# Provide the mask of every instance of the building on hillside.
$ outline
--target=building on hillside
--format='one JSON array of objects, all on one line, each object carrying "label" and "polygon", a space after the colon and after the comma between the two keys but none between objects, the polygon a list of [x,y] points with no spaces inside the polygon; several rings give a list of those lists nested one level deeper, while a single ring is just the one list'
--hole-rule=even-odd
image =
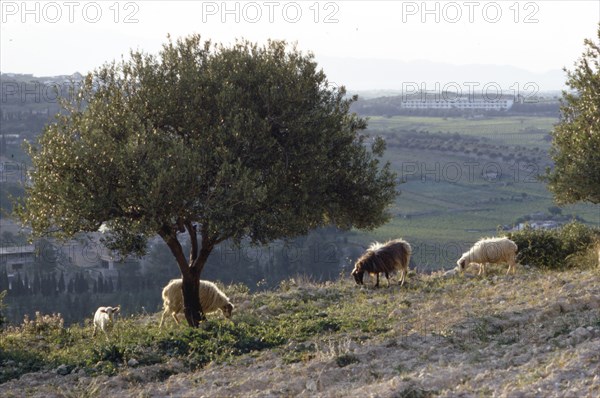
[{"label": "building on hillside", "polygon": [[13,281],[17,276],[19,274],[26,274],[31,272],[35,259],[35,246],[31,245],[22,246],[0,247],[0,272],[6,271],[6,274],[8,278],[9,287],[11,286]]},{"label": "building on hillside", "polygon": [[99,267],[96,267],[96,271],[99,271],[102,275],[104,279],[110,278],[114,280],[118,277],[120,271],[131,271],[135,272],[143,267],[143,262],[136,258],[131,256],[124,258],[113,252],[106,251],[100,255],[100,262]]},{"label": "building on hillside", "polygon": [[119,254],[108,249],[101,243],[101,233],[89,233],[86,238],[75,239],[66,243],[61,245],[59,248],[63,256],[69,264],[93,272],[100,272],[105,277],[116,277],[120,264],[127,265],[137,264],[140,265],[140,261],[134,257],[130,257],[122,258]]},{"label": "building on hillside", "polygon": [[462,110],[466,111],[471,110],[485,111],[496,110],[501,111],[508,110],[514,105],[514,97],[506,95],[491,96],[479,95],[463,95],[456,93],[445,92],[441,93],[419,93],[402,96],[401,104],[401,108],[406,109],[428,109],[451,110]]},{"label": "building on hillside", "polygon": [[519,231],[524,229],[528,226],[531,228],[536,230],[541,229],[553,229],[557,228],[561,226],[561,224],[555,221],[551,220],[544,220],[540,221],[532,221],[524,223],[520,223],[511,230],[514,231]]}]

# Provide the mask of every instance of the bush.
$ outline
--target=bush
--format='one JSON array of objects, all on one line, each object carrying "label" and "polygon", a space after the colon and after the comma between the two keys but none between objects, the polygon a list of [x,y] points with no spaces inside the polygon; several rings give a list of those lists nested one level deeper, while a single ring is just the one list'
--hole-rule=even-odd
[{"label": "bush", "polygon": [[64,329],[64,320],[61,314],[54,314],[50,315],[42,314],[39,311],[35,311],[35,319],[30,319],[29,315],[25,315],[21,329],[22,333],[33,335],[37,335],[45,333],[62,332]]},{"label": "bush", "polygon": [[572,222],[557,229],[550,230],[542,229],[534,229],[528,225],[520,231],[508,233],[506,236],[517,244],[518,248],[517,262],[546,269],[564,269],[570,267],[575,267],[586,264],[571,260],[582,257],[600,238],[600,230],[586,226],[578,222]]}]

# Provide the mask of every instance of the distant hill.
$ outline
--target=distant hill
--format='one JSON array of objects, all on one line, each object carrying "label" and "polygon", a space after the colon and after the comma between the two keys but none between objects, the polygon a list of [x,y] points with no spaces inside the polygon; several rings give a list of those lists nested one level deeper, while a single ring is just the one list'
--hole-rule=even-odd
[{"label": "distant hill", "polygon": [[389,59],[364,59],[333,57],[319,57],[318,62],[327,74],[330,81],[347,87],[350,91],[369,90],[402,90],[406,85],[418,84],[425,84],[427,90],[434,90],[436,82],[440,85],[440,90],[444,89],[444,85],[452,82],[457,83],[467,92],[469,82],[477,82],[480,86],[474,86],[476,90],[481,89],[486,83],[498,83],[503,90],[505,94],[511,94],[518,89],[522,94],[531,93],[531,89],[527,90],[524,85],[530,82],[535,84],[539,91],[560,90],[564,89],[565,73],[559,69],[554,69],[541,73],[533,72],[513,66],[500,64],[487,65],[481,64],[471,64],[463,65],[426,61],[405,61]]}]

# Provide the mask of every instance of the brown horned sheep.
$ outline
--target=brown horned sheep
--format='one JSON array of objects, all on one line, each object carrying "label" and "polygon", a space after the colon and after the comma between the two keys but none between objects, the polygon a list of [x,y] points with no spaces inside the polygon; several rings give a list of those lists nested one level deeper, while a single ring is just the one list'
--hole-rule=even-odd
[{"label": "brown horned sheep", "polygon": [[379,287],[379,273],[384,273],[387,279],[389,287],[389,274],[396,271],[400,271],[400,286],[404,284],[408,270],[409,263],[412,249],[409,243],[402,239],[395,239],[382,244],[377,242],[373,243],[357,261],[352,274],[357,284],[362,285],[364,273],[375,274],[377,279],[374,287]]}]

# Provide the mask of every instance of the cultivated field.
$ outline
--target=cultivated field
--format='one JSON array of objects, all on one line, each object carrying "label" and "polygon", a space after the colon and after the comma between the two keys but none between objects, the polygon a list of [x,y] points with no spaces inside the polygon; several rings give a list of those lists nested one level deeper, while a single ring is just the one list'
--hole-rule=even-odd
[{"label": "cultivated field", "polygon": [[[391,222],[367,235],[361,234],[364,240],[403,237],[422,246],[419,255],[415,257],[414,263],[428,269],[454,266],[457,247],[466,249],[481,236],[496,234],[499,228],[513,227],[524,216],[536,214],[540,219],[549,218],[548,208],[555,205],[551,194],[538,178],[551,163],[548,154],[550,144],[548,135],[556,119],[544,117],[504,117],[481,119],[397,116],[389,118],[370,117],[368,131],[372,135],[381,135],[388,143],[385,159],[390,161],[403,183],[398,186],[401,193],[392,209],[393,218]],[[600,207],[591,205],[564,206],[558,221],[562,222],[577,216],[590,225],[600,225]]]}]

